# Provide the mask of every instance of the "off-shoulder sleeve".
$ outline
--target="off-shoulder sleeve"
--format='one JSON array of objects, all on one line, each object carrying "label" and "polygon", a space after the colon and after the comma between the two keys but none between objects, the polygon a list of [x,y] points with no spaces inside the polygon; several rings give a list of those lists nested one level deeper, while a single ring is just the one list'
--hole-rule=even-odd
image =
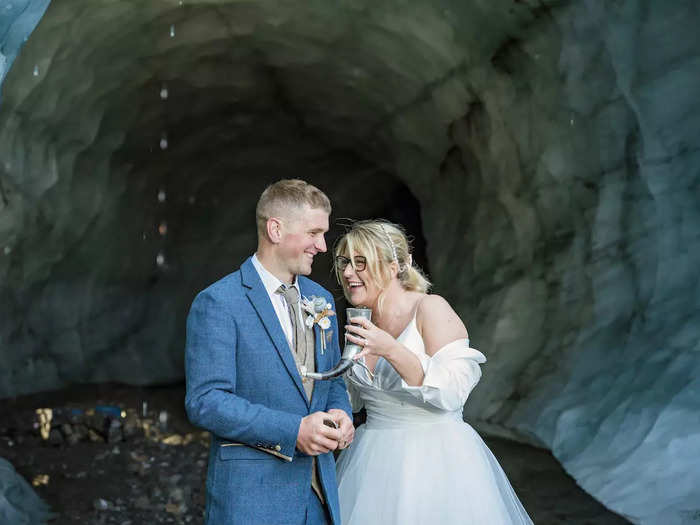
[{"label": "off-shoulder sleeve", "polygon": [[469,339],[461,339],[445,345],[432,356],[418,355],[424,372],[424,378],[422,386],[410,386],[402,379],[402,388],[424,402],[445,410],[452,411],[462,409],[470,393],[479,381],[481,374],[480,364],[486,362],[485,356],[477,350],[469,347]]}]

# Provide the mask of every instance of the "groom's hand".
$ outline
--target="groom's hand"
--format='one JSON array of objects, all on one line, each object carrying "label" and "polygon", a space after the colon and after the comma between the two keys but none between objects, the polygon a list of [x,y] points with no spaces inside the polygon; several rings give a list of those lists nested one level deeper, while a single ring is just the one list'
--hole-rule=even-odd
[{"label": "groom's hand", "polygon": [[355,429],[352,421],[344,410],[335,408],[328,410],[328,412],[339,427],[341,434],[338,448],[343,449],[348,447],[354,438]]},{"label": "groom's hand", "polygon": [[316,412],[302,418],[298,433],[296,444],[297,449],[306,454],[314,456],[335,450],[338,446],[341,439],[341,430],[330,427],[324,424],[324,419],[336,420],[330,413],[320,412]]}]

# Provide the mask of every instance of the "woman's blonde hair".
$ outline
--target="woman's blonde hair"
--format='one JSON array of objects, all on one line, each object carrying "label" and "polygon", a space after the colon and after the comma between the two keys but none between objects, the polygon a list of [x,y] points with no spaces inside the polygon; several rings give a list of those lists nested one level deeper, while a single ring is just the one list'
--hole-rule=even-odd
[{"label": "woman's blonde hair", "polygon": [[[409,291],[428,292],[431,286],[430,282],[420,269],[413,264],[409,242],[402,227],[384,220],[366,220],[353,223],[349,231],[338,240],[334,249],[335,256],[343,255],[351,259],[351,264],[355,267],[353,255],[365,257],[367,262],[365,277],[381,290],[378,302],[378,307],[381,312],[385,292],[391,280],[391,263],[395,262],[398,267],[398,278],[402,287]],[[345,296],[349,301],[348,288],[342,276],[343,272],[335,265],[336,278],[343,288]]]}]

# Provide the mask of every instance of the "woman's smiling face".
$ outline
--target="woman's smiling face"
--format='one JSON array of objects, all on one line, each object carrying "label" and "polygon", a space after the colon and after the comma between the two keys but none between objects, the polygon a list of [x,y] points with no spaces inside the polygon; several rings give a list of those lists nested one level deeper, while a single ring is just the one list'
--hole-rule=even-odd
[{"label": "woman's smiling face", "polygon": [[338,257],[346,266],[342,272],[343,284],[350,302],[355,306],[366,306],[371,308],[375,307],[378,298],[381,291],[377,286],[369,273],[367,262],[365,257],[353,251],[352,258],[353,265],[347,256]]}]

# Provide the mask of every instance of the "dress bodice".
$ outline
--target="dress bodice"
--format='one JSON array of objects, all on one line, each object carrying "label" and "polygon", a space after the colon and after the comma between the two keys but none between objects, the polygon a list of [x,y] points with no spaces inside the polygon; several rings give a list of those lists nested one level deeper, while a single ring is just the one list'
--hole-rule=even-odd
[{"label": "dress bodice", "polygon": [[[372,377],[367,369],[359,365],[355,365],[352,369],[351,376],[355,376],[359,382],[373,387],[380,390],[389,391],[401,391],[401,377],[387,361],[383,358],[379,358],[376,363]],[[415,315],[398,337],[395,339],[418,356],[426,356],[424,343],[416,325]],[[362,364],[366,365],[363,357]]]},{"label": "dress bodice", "polygon": [[367,425],[379,426],[429,423],[444,419],[462,420],[462,408],[469,394],[482,375],[478,364],[486,361],[484,355],[469,346],[469,340],[465,338],[451,342],[440,349],[432,357],[426,354],[423,338],[418,330],[415,316],[396,339],[418,358],[425,372],[422,386],[409,386],[386,359],[378,358],[373,376],[362,366],[357,364],[352,367],[347,382],[354,410],[359,410],[363,405],[367,411]]}]

